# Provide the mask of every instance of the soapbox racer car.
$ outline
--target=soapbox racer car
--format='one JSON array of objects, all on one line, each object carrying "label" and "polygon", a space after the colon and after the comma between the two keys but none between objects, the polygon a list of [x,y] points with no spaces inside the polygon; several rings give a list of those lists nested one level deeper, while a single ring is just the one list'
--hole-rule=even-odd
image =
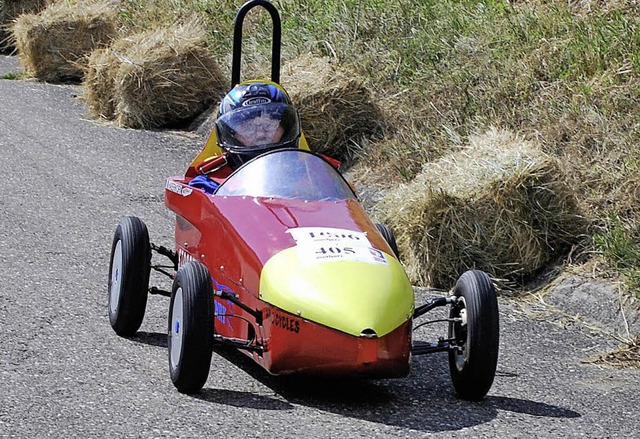
[{"label": "soapbox racer car", "polygon": [[[498,356],[498,307],[493,284],[485,273],[475,270],[464,272],[452,290],[416,307],[413,288],[398,258],[394,235],[389,228],[371,221],[352,188],[331,162],[302,146],[297,149],[272,150],[248,162],[227,177],[212,195],[189,185],[201,153],[183,176],[168,178],[165,189],[165,205],[175,213],[175,250],[151,243],[146,225],[139,217],[125,217],[116,228],[110,256],[108,313],[112,328],[121,336],[132,336],[141,326],[149,293],[169,296],[168,343],[170,377],[180,393],[196,393],[206,384],[215,344],[236,347],[271,374],[311,374],[385,378],[407,376],[413,355],[447,351],[453,387],[460,398],[474,400],[483,398],[493,384]],[[444,322],[449,330],[435,342],[413,341],[414,328],[433,322]],[[148,287],[151,268],[173,279],[171,291]],[[418,324],[417,319],[436,307],[449,307],[448,317]],[[242,7],[262,5],[273,14],[270,2],[255,0]],[[168,258],[169,266],[152,263],[152,254]],[[215,141],[209,141],[202,152],[215,146]]]}]

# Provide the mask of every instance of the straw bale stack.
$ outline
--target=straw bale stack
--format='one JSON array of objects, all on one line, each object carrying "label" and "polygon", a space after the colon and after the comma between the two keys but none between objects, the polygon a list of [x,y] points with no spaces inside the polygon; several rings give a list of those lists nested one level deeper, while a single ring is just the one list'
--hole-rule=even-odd
[{"label": "straw bale stack", "polygon": [[92,54],[87,74],[85,98],[93,115],[116,120],[120,126],[134,128],[154,128],[179,124],[195,117],[223,94],[226,89],[220,68],[207,47],[204,29],[196,22],[190,22],[183,25],[153,30],[133,35],[117,41],[108,49]]},{"label": "straw bale stack", "polygon": [[441,288],[451,287],[462,272],[471,268],[478,268],[497,278],[521,281],[534,274],[547,263],[563,255],[586,232],[587,222],[579,213],[574,193],[566,185],[558,163],[528,143],[510,133],[493,129],[484,135],[470,137],[468,146],[423,167],[422,172],[410,183],[389,192],[377,206],[378,214],[396,233],[402,256],[412,281]]},{"label": "straw bale stack", "polygon": [[312,150],[329,155],[344,161],[349,161],[355,156],[363,139],[380,136],[382,132],[382,112],[379,106],[375,103],[371,92],[364,83],[348,72],[339,70],[326,58],[319,58],[308,56],[302,56],[283,66],[281,80],[300,113],[302,128]]},{"label": "straw bale stack", "polygon": [[0,53],[5,52],[12,52],[15,48],[15,40],[11,30],[14,22],[20,14],[31,13],[38,13],[47,6],[49,0],[0,0]]},{"label": "straw bale stack", "polygon": [[50,5],[38,14],[24,14],[18,17],[13,29],[20,60],[27,73],[43,81],[53,82],[68,81],[78,81],[82,79],[88,55],[95,49],[108,45],[117,34],[118,22],[117,10],[113,3],[97,3],[91,2],[83,3],[81,7],[64,2],[59,2]]}]

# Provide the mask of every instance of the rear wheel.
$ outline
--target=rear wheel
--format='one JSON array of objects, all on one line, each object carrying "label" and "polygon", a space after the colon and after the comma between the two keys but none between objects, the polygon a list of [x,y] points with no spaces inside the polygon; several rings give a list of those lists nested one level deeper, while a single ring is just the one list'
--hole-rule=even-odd
[{"label": "rear wheel", "polygon": [[457,321],[449,323],[449,338],[459,349],[449,351],[449,367],[454,389],[460,398],[470,400],[480,400],[487,394],[494,380],[497,365],[499,338],[499,321],[497,300],[494,287],[490,279],[483,271],[473,270],[464,273],[458,280],[454,289],[454,295],[459,299],[451,308],[449,316]]},{"label": "rear wheel", "polygon": [[169,360],[169,368],[172,381],[177,390],[182,393],[195,393],[201,390],[207,380],[212,356],[214,333],[214,298],[211,278],[207,269],[203,264],[197,261],[191,261],[179,269],[174,280],[170,306],[168,336]]},{"label": "rear wheel", "polygon": [[394,233],[392,231],[389,227],[385,225],[380,223],[376,223],[375,225],[378,230],[390,247],[393,252],[395,257],[399,260],[399,252],[397,244]]},{"label": "rear wheel", "polygon": [[147,299],[150,270],[151,252],[147,227],[142,220],[136,217],[126,217],[118,225],[115,232],[111,251],[108,290],[108,307],[110,324],[116,333],[121,336],[131,336],[139,329],[144,317]]}]

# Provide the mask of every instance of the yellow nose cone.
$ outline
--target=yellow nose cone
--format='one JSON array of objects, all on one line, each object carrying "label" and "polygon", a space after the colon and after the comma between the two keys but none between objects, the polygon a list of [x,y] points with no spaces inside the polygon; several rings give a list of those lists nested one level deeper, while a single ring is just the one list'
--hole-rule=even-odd
[{"label": "yellow nose cone", "polygon": [[398,260],[384,252],[371,248],[353,248],[354,254],[343,255],[310,253],[298,246],[289,248],[275,255],[264,265],[260,280],[260,295],[261,299],[285,311],[299,315],[303,318],[355,336],[383,336],[391,332],[409,319],[413,313],[414,303],[413,288]]}]

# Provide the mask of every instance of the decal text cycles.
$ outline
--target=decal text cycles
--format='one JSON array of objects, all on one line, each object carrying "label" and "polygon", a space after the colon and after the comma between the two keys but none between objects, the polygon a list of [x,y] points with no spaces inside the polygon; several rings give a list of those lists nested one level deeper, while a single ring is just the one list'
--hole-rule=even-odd
[{"label": "decal text cycles", "polygon": [[268,311],[267,318],[272,318],[272,324],[277,327],[295,333],[299,333],[300,329],[300,320],[296,318],[279,313],[275,311]]}]

